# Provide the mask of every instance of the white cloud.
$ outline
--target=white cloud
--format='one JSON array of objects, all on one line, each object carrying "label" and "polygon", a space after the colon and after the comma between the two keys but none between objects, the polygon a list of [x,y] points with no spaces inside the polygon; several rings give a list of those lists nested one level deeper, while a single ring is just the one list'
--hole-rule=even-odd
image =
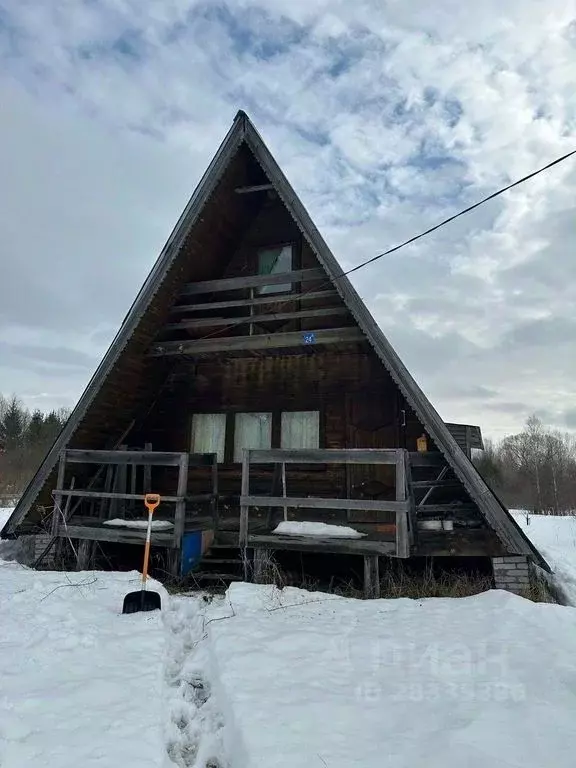
[{"label": "white cloud", "polygon": [[[480,6],[441,0],[432,6],[422,0],[335,2],[320,0],[237,0],[224,4],[178,0],[160,3],[113,0],[82,2],[23,0],[0,13],[0,56],[5,74],[0,93],[10,118],[0,126],[0,161],[8,166],[12,185],[0,191],[0,257],[12,290],[0,308],[0,328],[30,326],[41,340],[43,328],[74,328],[62,344],[95,356],[131,301],[145,273],[238,107],[247,108],[346,268],[401,241],[486,194],[576,146],[576,0],[554,7],[539,0],[484,1]],[[574,203],[576,188],[575,164],[567,163],[412,246],[355,274],[353,279],[383,327],[447,419],[475,420],[494,433],[516,428],[532,409],[563,415],[576,407],[571,383],[576,375],[576,344],[559,337],[562,323],[573,322],[576,288]],[[47,392],[51,383],[0,363],[0,388]],[[78,373],[55,380],[53,398],[58,400],[58,386],[77,392],[84,378]],[[549,347],[535,341],[543,332],[545,322]],[[492,396],[465,395],[485,386]],[[557,338],[562,359],[549,350]]]}]

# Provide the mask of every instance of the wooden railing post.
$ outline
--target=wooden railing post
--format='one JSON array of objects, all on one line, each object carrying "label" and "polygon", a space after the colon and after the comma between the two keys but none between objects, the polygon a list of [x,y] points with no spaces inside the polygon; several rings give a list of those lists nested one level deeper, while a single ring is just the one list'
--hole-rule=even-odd
[{"label": "wooden railing post", "polygon": [[409,537],[411,546],[415,546],[417,542],[417,537],[418,533],[417,528],[417,520],[415,499],[414,494],[414,490],[412,484],[412,474],[410,453],[406,451],[404,452],[405,462],[405,467],[406,489],[408,506]]},{"label": "wooden railing post", "polygon": [[[241,503],[240,512],[239,541],[240,548],[245,549],[248,543],[249,507],[246,503]],[[243,449],[242,464],[241,494],[242,500],[249,495],[249,489],[250,453],[250,449]]]},{"label": "wooden railing post", "polygon": [[177,492],[177,497],[180,499],[176,502],[175,509],[174,540],[174,546],[180,550],[182,542],[182,537],[184,533],[185,521],[186,498],[188,482],[188,454],[186,453],[180,456]]},{"label": "wooden railing post", "polygon": [[396,472],[396,501],[401,502],[406,502],[404,508],[398,511],[396,515],[396,556],[402,558],[406,558],[410,556],[410,538],[408,526],[408,511],[406,481],[406,473],[405,452],[402,448],[397,451]]},{"label": "wooden railing post", "polygon": [[63,494],[58,492],[64,490],[64,484],[66,464],[66,452],[62,451],[60,455],[59,462],[56,486],[53,496],[54,502],[54,506],[51,529],[51,535],[55,538],[58,534],[59,528],[62,521],[61,518],[63,514],[62,505]]},{"label": "wooden railing post", "polygon": [[364,597],[368,599],[379,598],[380,594],[379,563],[379,559],[378,555],[364,555]]}]

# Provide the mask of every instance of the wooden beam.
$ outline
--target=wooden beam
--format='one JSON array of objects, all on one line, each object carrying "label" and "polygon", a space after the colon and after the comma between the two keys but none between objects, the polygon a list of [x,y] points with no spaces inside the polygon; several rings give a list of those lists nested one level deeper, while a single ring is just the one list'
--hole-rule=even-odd
[{"label": "wooden beam", "polygon": [[417,527],[417,521],[415,499],[413,489],[411,456],[409,452],[405,450],[404,454],[405,464],[406,487],[408,506],[409,542],[412,547],[417,543],[418,530]]},{"label": "wooden beam", "polygon": [[181,573],[182,555],[182,543],[185,527],[186,505],[185,499],[188,483],[188,454],[182,454],[180,458],[177,491],[179,499],[176,503],[175,508],[173,539],[173,550],[170,557],[170,569],[174,579],[178,579]]},{"label": "wooden beam", "polygon": [[[95,526],[69,525],[65,529],[61,528],[57,535],[61,538],[67,538],[83,540],[104,541],[118,543],[127,543],[142,544],[145,540],[146,531],[143,529],[123,528],[111,526],[105,526],[99,527]],[[152,544],[169,547],[173,547],[173,535],[172,531],[164,532],[158,532],[152,531]]]},{"label": "wooden beam", "polygon": [[296,508],[335,510],[376,510],[400,513],[407,511],[407,502],[403,501],[342,499],[338,498],[333,499],[314,497],[280,497],[258,496],[241,496],[240,501],[241,506]]},{"label": "wooden beam", "polygon": [[364,555],[364,597],[368,599],[380,598],[379,559],[377,555]]},{"label": "wooden beam", "polygon": [[[145,464],[143,472],[143,489],[145,494],[151,492],[152,486],[152,472],[150,464]],[[152,442],[145,443],[145,452],[152,452],[152,444]]]},{"label": "wooden beam", "polygon": [[[122,451],[67,449],[65,453],[66,463],[85,463],[122,465],[127,464],[146,464],[152,466],[179,466],[181,455],[189,455],[176,452],[130,451],[126,450]],[[210,456],[210,454],[193,454],[189,457],[192,464],[196,459],[201,464],[207,464],[212,463],[203,457]]]},{"label": "wooden beam", "polygon": [[297,464],[330,463],[355,464],[378,464],[393,465],[397,463],[398,455],[401,451],[397,449],[358,449],[299,449],[291,450],[273,449],[269,450],[249,449],[249,463],[278,463]]},{"label": "wooden beam", "polygon": [[[426,493],[419,503],[421,505],[425,505],[434,491],[437,486],[434,482],[428,489]],[[441,481],[449,471],[449,467],[447,466],[442,467],[438,476],[435,482]],[[414,486],[414,482],[412,488],[419,486]],[[426,487],[425,485],[421,487]]]},{"label": "wooden beam", "polygon": [[[245,500],[249,498],[249,451],[244,448],[242,456],[242,471],[241,488],[240,511],[239,546],[245,550],[247,546],[249,518],[249,502]],[[246,555],[244,552],[245,578],[247,577],[247,562]]]},{"label": "wooden beam", "polygon": [[462,483],[456,479],[431,479],[433,480],[415,481],[413,483],[413,488],[418,489],[422,489],[441,488],[462,487]]},{"label": "wooden beam", "polygon": [[398,512],[396,528],[396,556],[402,558],[408,558],[410,555],[410,543],[408,525],[408,513],[405,509],[405,511]]},{"label": "wooden beam", "polygon": [[359,343],[367,339],[358,327],[345,327],[271,334],[262,334],[250,336],[225,337],[194,341],[174,341],[155,343],[148,354],[154,356],[183,355],[195,355],[216,352],[261,350],[294,347],[310,348],[328,344]]},{"label": "wooden beam", "polygon": [[396,556],[402,558],[406,558],[410,556],[410,542],[408,524],[408,509],[405,467],[405,463],[403,451],[399,451],[396,467],[396,502],[405,504],[403,509],[397,513],[396,524]]},{"label": "wooden beam", "polygon": [[425,504],[427,505],[418,504],[416,508],[419,513],[426,512],[437,514],[442,513],[450,514],[456,512],[477,512],[478,510],[477,505],[470,503],[461,503],[447,502],[443,504]]},{"label": "wooden beam", "polygon": [[438,452],[419,452],[410,452],[410,459],[412,467],[427,467],[431,466],[438,467],[446,464],[446,460],[442,453]]},{"label": "wooden beam", "polygon": [[[85,498],[113,499],[122,500],[137,500],[144,501],[144,494],[111,493],[98,491],[91,491],[80,489],[70,489],[58,492],[63,496],[75,496]],[[171,496],[161,495],[161,502],[177,502],[182,500],[179,496]]]},{"label": "wooden beam", "polygon": [[317,300],[331,299],[339,297],[337,291],[333,289],[326,290],[285,294],[287,295],[279,294],[243,299],[195,304],[175,305],[170,310],[171,314],[179,314],[183,312],[198,312],[241,307],[260,306],[271,304],[284,304]]},{"label": "wooden beam", "polygon": [[63,489],[65,476],[66,462],[66,458],[65,451],[61,451],[59,461],[56,488],[53,494],[54,502],[54,506],[52,518],[51,533],[52,537],[56,537],[58,534],[60,526],[62,522],[61,517],[63,513],[62,506]]},{"label": "wooden beam", "polygon": [[171,323],[164,326],[161,331],[187,330],[198,328],[225,326],[235,326],[245,324],[255,324],[262,322],[282,321],[324,317],[349,314],[349,310],[344,305],[334,307],[304,310],[288,312],[254,314],[249,316],[236,318],[232,317],[222,317],[206,318],[186,319],[176,323]]},{"label": "wooden beam", "polygon": [[215,292],[237,290],[261,286],[291,284],[319,280],[330,281],[327,273],[322,269],[304,269],[283,273],[278,273],[263,275],[253,275],[192,283],[185,284],[180,295],[187,296]]},{"label": "wooden beam", "polygon": [[395,512],[376,510],[348,510],[347,520],[351,523],[360,524],[390,524],[395,525]]},{"label": "wooden beam", "polygon": [[177,491],[177,495],[179,499],[176,503],[175,514],[174,537],[174,547],[180,548],[184,531],[186,504],[186,497],[188,482],[188,454],[182,454],[180,458]]},{"label": "wooden beam", "polygon": [[76,569],[78,571],[88,570],[90,568],[93,556],[94,546],[93,540],[89,539],[81,539],[79,542],[78,549]]},{"label": "wooden beam", "polygon": [[248,186],[243,186],[235,188],[235,192],[238,194],[245,194],[257,192],[274,190],[274,186],[270,183],[263,184]]},{"label": "wooden beam", "polygon": [[254,583],[259,584],[269,583],[269,564],[273,553],[269,550],[264,548],[254,549],[253,560],[253,579]]},{"label": "wooden beam", "polygon": [[345,539],[330,537],[304,536],[289,536],[270,534],[256,534],[248,536],[248,546],[256,549],[285,550],[319,552],[359,555],[381,555],[394,556],[396,547],[395,542],[364,539]]}]

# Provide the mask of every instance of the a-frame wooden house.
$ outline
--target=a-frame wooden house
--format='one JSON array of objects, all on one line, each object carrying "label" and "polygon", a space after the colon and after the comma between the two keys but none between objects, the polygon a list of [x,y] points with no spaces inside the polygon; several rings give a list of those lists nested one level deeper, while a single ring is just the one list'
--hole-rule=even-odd
[{"label": "a-frame wooden house", "polygon": [[[89,561],[96,541],[102,547],[142,542],[143,530],[110,521],[143,518],[142,493],[153,490],[164,496],[158,515],[167,528],[154,530],[153,543],[174,576],[184,573],[209,546],[237,545],[258,570],[262,552],[282,550],[355,554],[364,557],[368,591],[373,590],[379,557],[461,556],[496,558],[500,583],[517,589],[509,571],[524,575],[528,562],[547,565],[476,470],[455,433],[479,440],[479,433],[444,423],[397,355],[338,264],[299,199],[246,114],[239,112],[68,422],[36,473],[2,532],[3,537],[43,533],[47,552],[59,540],[76,542],[81,567]],[[351,527],[363,535],[357,538],[273,533],[279,520],[320,522]]]}]

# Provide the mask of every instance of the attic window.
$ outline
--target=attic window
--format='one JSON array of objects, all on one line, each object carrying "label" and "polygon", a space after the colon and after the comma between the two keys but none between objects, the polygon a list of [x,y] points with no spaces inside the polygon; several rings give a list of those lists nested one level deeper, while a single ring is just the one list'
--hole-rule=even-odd
[{"label": "attic window", "polygon": [[[292,272],[293,266],[293,245],[287,244],[271,248],[262,249],[258,251],[258,275],[273,275]],[[258,290],[258,294],[272,294],[288,292],[292,290],[292,283],[281,283],[261,286]]]}]

